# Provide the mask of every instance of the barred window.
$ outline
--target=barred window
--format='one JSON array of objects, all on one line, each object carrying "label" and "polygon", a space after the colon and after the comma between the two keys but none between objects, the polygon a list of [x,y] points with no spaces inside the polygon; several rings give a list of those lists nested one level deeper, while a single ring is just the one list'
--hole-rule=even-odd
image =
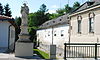
[{"label": "barred window", "polygon": [[90,18],[89,19],[89,32],[92,32],[93,34],[94,30],[94,18],[92,17]]},{"label": "barred window", "polygon": [[92,12],[90,12],[89,15],[89,31],[90,33],[94,33],[94,18],[95,14]]},{"label": "barred window", "polygon": [[80,16],[79,15],[77,19],[78,25],[78,33],[81,33],[81,25],[82,17]]}]

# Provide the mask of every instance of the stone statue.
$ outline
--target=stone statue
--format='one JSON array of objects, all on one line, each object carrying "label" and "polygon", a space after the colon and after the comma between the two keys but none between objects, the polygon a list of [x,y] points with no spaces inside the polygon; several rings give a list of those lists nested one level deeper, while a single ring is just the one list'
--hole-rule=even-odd
[{"label": "stone statue", "polygon": [[25,5],[21,7],[22,20],[22,25],[25,24],[23,25],[27,24],[28,20],[29,9],[27,5],[25,3],[22,5]]},{"label": "stone statue", "polygon": [[18,41],[22,42],[26,42],[30,41],[29,38],[30,37],[28,31],[28,18],[29,10],[28,6],[24,3],[23,5],[25,6],[21,6],[21,12],[22,18],[21,16],[22,22],[20,27],[21,29],[21,33],[19,35],[19,40]]},{"label": "stone statue", "polygon": [[29,10],[28,6],[24,3],[23,5],[25,5],[21,7],[21,11],[22,17],[21,16],[22,22],[22,23],[20,27],[21,31],[20,35],[19,33],[19,38],[16,43],[15,48],[15,56],[18,57],[16,56],[21,57],[25,56],[23,57],[29,56],[33,56],[33,42],[28,38],[30,37],[28,31],[28,25],[27,21],[28,23],[28,18]]}]

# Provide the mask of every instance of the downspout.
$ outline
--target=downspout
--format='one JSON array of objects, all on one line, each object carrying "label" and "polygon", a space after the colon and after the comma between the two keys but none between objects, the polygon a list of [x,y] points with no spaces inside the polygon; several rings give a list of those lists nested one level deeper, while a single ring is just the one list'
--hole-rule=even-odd
[{"label": "downspout", "polygon": [[71,32],[72,27],[71,24],[71,17],[69,20],[69,50],[70,48],[70,44]]},{"label": "downspout", "polygon": [[52,46],[53,44],[53,26],[52,28]]},{"label": "downspout", "polygon": [[13,25],[9,25],[8,30],[8,48],[9,50],[10,38],[10,27]]}]

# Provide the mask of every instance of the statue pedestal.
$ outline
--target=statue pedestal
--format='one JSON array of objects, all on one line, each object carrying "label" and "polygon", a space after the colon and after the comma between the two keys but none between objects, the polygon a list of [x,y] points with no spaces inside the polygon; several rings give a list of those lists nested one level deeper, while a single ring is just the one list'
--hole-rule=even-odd
[{"label": "statue pedestal", "polygon": [[26,57],[30,56],[33,56],[33,43],[31,42],[16,42],[15,51],[15,56],[17,57],[21,57],[28,56]]}]

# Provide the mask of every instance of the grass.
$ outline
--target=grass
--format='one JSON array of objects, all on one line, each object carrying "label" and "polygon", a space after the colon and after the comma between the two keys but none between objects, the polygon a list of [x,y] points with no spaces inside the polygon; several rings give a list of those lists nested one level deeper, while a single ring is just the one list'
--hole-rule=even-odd
[{"label": "grass", "polygon": [[50,59],[49,56],[49,54],[42,51],[38,49],[33,49],[35,54],[39,55],[41,58],[46,59]]}]

